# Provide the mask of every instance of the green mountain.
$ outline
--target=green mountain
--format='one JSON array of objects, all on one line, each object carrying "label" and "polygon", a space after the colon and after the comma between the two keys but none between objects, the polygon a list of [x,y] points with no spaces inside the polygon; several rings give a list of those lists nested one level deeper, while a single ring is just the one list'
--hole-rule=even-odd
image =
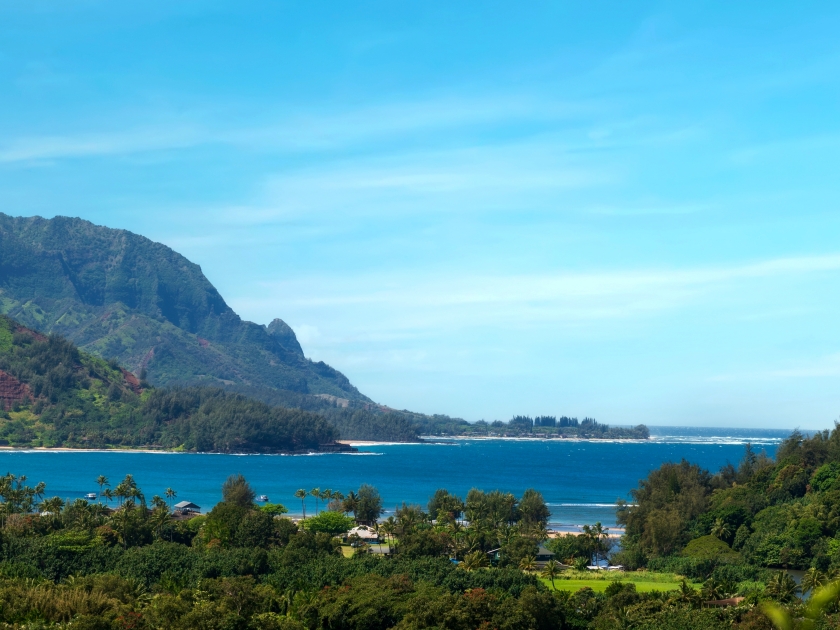
[{"label": "green mountain", "polygon": [[166,246],[124,230],[105,228],[77,218],[57,217],[53,219],[13,217],[0,213],[0,314],[7,314],[26,326],[47,333],[59,333],[87,352],[103,358],[112,359],[156,385],[210,385],[243,388],[260,397],[278,391],[369,403],[342,373],[323,363],[306,359],[292,329],[278,318],[267,327],[242,320],[229,306],[196,265]]},{"label": "green mountain", "polygon": [[339,432],[321,416],[297,409],[279,408],[216,388],[198,387],[155,389],[117,365],[81,351],[70,342],[56,335],[45,336],[22,326],[6,316],[0,316],[0,445],[20,447],[153,447],[191,451],[236,452],[293,452],[315,450],[348,450],[335,442]]}]

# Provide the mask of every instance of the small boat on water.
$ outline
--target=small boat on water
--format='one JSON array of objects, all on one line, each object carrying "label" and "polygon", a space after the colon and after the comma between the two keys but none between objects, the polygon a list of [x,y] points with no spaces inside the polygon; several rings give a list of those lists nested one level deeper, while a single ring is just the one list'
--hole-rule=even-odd
[{"label": "small boat on water", "polygon": [[263,494],[264,495],[259,495],[257,499],[258,502],[268,502],[269,499],[268,496]]},{"label": "small boat on water", "polygon": [[89,493],[85,494],[85,499],[90,500],[96,500],[98,494],[90,492],[92,493]]}]

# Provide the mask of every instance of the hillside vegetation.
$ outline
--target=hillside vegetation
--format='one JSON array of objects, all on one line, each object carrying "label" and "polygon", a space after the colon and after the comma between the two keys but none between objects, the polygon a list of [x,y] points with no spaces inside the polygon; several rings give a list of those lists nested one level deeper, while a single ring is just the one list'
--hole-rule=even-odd
[{"label": "hillside vegetation", "polygon": [[8,317],[0,316],[0,438],[3,444],[14,446],[75,447],[154,447],[194,451],[239,452],[287,452],[339,448],[333,443],[339,433],[323,417],[306,411],[273,407],[237,394],[216,389],[198,387],[153,389],[116,365],[81,351],[70,342],[56,335],[44,336],[21,326]]},{"label": "hillside vegetation", "polygon": [[840,571],[840,428],[819,432],[808,438],[796,431],[780,445],[774,460],[748,447],[739,466],[728,465],[714,474],[686,461],[666,464],[652,473],[631,493],[633,504],[625,504],[619,513],[619,520],[626,528],[621,561],[632,566],[672,567],[680,572],[699,575],[723,566],[734,575],[746,567],[806,569],[825,575]]}]

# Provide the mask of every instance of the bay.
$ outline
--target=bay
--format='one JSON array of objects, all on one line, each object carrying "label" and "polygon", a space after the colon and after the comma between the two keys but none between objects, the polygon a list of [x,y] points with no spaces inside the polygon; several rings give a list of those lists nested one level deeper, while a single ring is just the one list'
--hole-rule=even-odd
[{"label": "bay", "polygon": [[[776,430],[651,427],[651,440],[635,442],[579,441],[567,440],[439,439],[423,444],[363,444],[355,454],[316,454],[292,456],[70,451],[0,451],[0,469],[28,477],[28,483],[46,482],[46,495],[74,499],[98,490],[95,480],[100,474],[109,477],[112,487],[127,474],[132,474],[147,498],[173,487],[179,499],[192,501],[207,511],[221,499],[220,485],[230,474],[243,473],[258,493],[287,506],[294,515],[301,512],[301,502],[293,497],[296,489],[327,488],[347,493],[365,482],[378,488],[389,513],[404,501],[424,506],[437,488],[447,488],[463,497],[471,487],[508,491],[519,495],[530,486],[542,492],[551,510],[553,527],[570,530],[586,523],[600,522],[614,527],[616,499],[629,499],[629,491],[645,476],[664,462],[686,459],[714,472],[727,462],[738,463],[748,442],[772,456],[777,446],[791,432]],[[307,498],[307,513],[315,511],[315,500]]]}]

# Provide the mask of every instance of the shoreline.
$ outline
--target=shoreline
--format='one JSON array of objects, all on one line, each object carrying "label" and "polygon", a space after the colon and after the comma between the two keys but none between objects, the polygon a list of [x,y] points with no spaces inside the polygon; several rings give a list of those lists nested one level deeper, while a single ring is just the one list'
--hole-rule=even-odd
[{"label": "shoreline", "polygon": [[[468,435],[446,436],[423,435],[420,441],[366,440],[336,440],[335,443],[353,448],[383,446],[424,445],[448,445],[455,441],[569,442],[614,443],[650,443],[651,439],[623,438],[587,438],[569,437],[565,438],[547,437],[480,436]],[[199,454],[210,455],[227,455],[246,456],[259,455],[290,456],[344,454],[352,453],[352,450],[338,450],[332,449],[267,453],[254,451],[245,452],[183,451],[173,449],[141,447],[135,448],[90,448],[27,446],[20,447],[4,445],[0,445],[0,452],[42,453],[47,452],[114,453],[131,453],[193,455]]]},{"label": "shoreline", "polygon": [[150,453],[173,454],[182,454],[185,452],[162,449],[140,449],[142,448],[110,449],[82,448],[62,447],[26,447],[0,446],[0,452],[19,452],[23,453],[30,452],[66,452],[101,453]]},{"label": "shoreline", "polygon": [[523,441],[556,442],[616,442],[639,443],[646,443],[651,440],[648,438],[608,438],[578,437],[565,437],[509,436],[489,436],[460,435],[456,436],[420,436],[425,440],[477,440],[475,441],[488,440]]},{"label": "shoreline", "polygon": [[454,436],[444,435],[422,435],[419,442],[385,440],[381,441],[373,440],[337,440],[338,443],[356,447],[365,446],[410,445],[431,445],[459,440],[468,441],[520,441],[543,442],[585,442],[622,443],[651,443],[651,439],[629,438],[591,438],[569,437],[562,438],[552,437],[536,437],[490,436],[458,435]]},{"label": "shoreline", "polygon": [[194,455],[215,455],[248,456],[262,455],[273,456],[298,456],[340,454],[354,454],[354,449],[328,449],[317,451],[263,452],[223,452],[185,451],[161,448],[84,448],[62,447],[20,447],[1,445],[0,452],[37,453],[55,452],[60,453],[68,452],[87,453],[128,453],[151,454]]}]

